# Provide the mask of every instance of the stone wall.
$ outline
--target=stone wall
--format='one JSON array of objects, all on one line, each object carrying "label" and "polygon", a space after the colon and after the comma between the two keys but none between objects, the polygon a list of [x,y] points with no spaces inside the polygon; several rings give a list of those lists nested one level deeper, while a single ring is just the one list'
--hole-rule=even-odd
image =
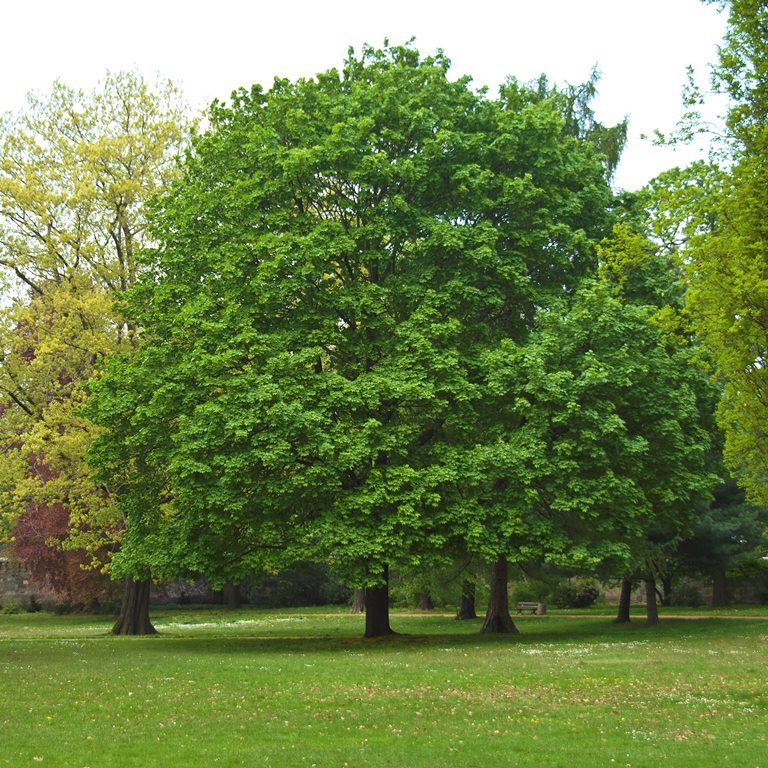
[{"label": "stone wall", "polygon": [[54,596],[51,591],[31,582],[29,573],[18,564],[8,557],[0,556],[0,606],[10,600],[25,603],[33,596],[40,601],[52,601]]}]

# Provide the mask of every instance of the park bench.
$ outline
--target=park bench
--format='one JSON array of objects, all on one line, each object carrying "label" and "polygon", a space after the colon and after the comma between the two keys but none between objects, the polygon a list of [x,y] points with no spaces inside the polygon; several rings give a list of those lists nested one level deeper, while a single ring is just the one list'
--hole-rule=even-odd
[{"label": "park bench", "polygon": [[530,610],[532,614],[537,614],[542,615],[546,613],[546,607],[543,603],[531,601],[521,601],[517,603],[517,612],[522,613],[526,610]]}]

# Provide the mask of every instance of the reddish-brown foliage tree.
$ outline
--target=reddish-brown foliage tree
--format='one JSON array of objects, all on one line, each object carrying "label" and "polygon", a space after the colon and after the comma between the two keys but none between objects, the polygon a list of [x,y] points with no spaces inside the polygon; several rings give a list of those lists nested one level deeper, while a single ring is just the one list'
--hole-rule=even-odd
[{"label": "reddish-brown foliage tree", "polygon": [[[28,571],[33,582],[55,593],[57,601],[76,605],[90,606],[96,601],[102,602],[115,598],[115,586],[106,575],[87,567],[88,557],[82,550],[64,549],[62,545],[68,537],[69,514],[64,504],[60,502],[45,504],[30,501],[26,510],[16,522],[13,533],[13,554],[23,568]],[[44,480],[50,478],[51,472],[44,462],[33,457],[29,460],[33,470]]]},{"label": "reddish-brown foliage tree", "polygon": [[84,568],[88,559],[81,550],[66,550],[61,547],[67,535],[69,516],[63,504],[56,503],[49,506],[30,504],[26,512],[18,520],[14,531],[13,554],[35,583],[54,592],[58,602],[89,606],[96,602],[111,598],[114,587],[108,577],[97,571]]}]

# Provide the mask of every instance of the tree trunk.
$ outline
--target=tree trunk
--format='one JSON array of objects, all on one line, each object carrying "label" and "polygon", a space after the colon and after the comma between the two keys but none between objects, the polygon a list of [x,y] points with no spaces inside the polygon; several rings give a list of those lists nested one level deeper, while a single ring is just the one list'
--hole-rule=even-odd
[{"label": "tree trunk", "polygon": [[156,630],[151,623],[149,615],[149,604],[150,580],[136,581],[132,579],[126,579],[120,612],[112,630],[112,634],[123,635],[148,635],[155,634]]},{"label": "tree trunk", "polygon": [[390,627],[389,622],[388,568],[384,566],[384,582],[382,586],[365,588],[365,630],[364,637],[368,638],[385,636],[395,634]]},{"label": "tree trunk", "polygon": [[222,594],[222,599],[228,610],[236,610],[240,608],[242,603],[242,597],[239,590],[239,587],[231,582],[227,582],[223,585]]},{"label": "tree trunk", "polygon": [[467,620],[477,618],[475,596],[475,582],[470,579],[464,579],[462,583],[462,590],[459,607],[456,618],[458,620]]},{"label": "tree trunk", "polygon": [[489,604],[481,632],[486,633],[519,633],[509,613],[508,594],[508,566],[506,557],[502,555],[491,567],[490,593]]},{"label": "tree trunk", "polygon": [[672,584],[672,580],[670,576],[666,576],[662,578],[662,589],[661,604],[664,606],[668,606],[671,604]]},{"label": "tree trunk", "polygon": [[632,586],[632,581],[628,578],[623,578],[622,582],[617,615],[614,623],[619,624],[627,624],[631,622],[630,615],[631,598]]},{"label": "tree trunk", "polygon": [[365,609],[365,589],[361,588],[355,588],[350,612],[355,614],[362,613]]},{"label": "tree trunk", "polygon": [[428,591],[424,591],[419,594],[418,610],[429,611],[434,610],[434,605],[430,594]]},{"label": "tree trunk", "polygon": [[723,566],[717,565],[712,572],[712,589],[711,608],[727,606],[729,601],[728,597],[726,573]]},{"label": "tree trunk", "polygon": [[646,610],[647,614],[646,623],[648,625],[655,625],[659,623],[659,619],[656,590],[655,579],[651,578],[645,578],[646,600]]}]

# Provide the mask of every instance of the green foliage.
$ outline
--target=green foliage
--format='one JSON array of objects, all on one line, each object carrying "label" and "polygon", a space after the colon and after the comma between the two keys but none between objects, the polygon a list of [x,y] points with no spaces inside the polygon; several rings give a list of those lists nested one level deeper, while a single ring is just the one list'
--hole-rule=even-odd
[{"label": "green foliage", "polygon": [[525,601],[533,601],[546,603],[552,589],[551,585],[543,582],[533,582],[527,581],[513,583],[510,587],[509,596],[510,604],[514,605],[516,602]]},{"label": "green foliage", "polygon": [[[653,576],[659,580],[675,568],[676,546],[690,534],[700,510],[707,505],[722,469],[718,459],[721,439],[713,417],[721,389],[710,380],[711,359],[696,336],[694,323],[686,305],[691,281],[686,269],[692,244],[715,225],[713,202],[718,199],[723,173],[712,164],[696,163],[685,170],[673,169],[663,174],[638,193],[625,196],[622,202],[622,222],[600,248],[600,277],[619,301],[645,308],[653,325],[659,332],[659,342],[668,355],[668,363],[685,381],[692,409],[689,423],[699,435],[698,450],[695,437],[688,448],[701,451],[694,471],[702,482],[685,503],[678,505],[676,513],[656,496],[657,515],[646,523],[644,531],[632,545],[633,554],[623,573]],[[666,467],[662,463],[655,467],[652,482],[661,487],[679,482],[667,470],[679,468],[674,463]],[[674,402],[675,395],[671,392],[665,395]]]},{"label": "green foliage", "polygon": [[[89,413],[106,431],[90,453],[107,485],[122,488],[117,504],[128,525],[114,563],[115,574],[204,575],[212,582],[237,581],[258,569],[279,570],[295,559],[325,559],[350,584],[376,586],[388,565],[414,572],[448,564],[455,553],[591,569],[602,562],[625,564],[652,521],[677,531],[714,482],[706,464],[708,403],[685,334],[658,312],[680,294],[676,276],[631,229],[615,229],[606,140],[621,144],[621,131],[599,127],[587,105],[595,85],[561,90],[509,80],[495,100],[471,90],[467,80],[450,81],[444,55],[423,58],[409,46],[351,53],[342,70],[235,93],[231,105],[213,105],[210,131],[197,138],[181,179],[155,207],[156,248],[145,253],[146,274],[128,297],[128,312],[145,342],[134,357],[112,357],[106,376],[93,384]],[[602,261],[602,280],[592,279]]]},{"label": "green foliage", "polygon": [[766,219],[768,179],[768,60],[765,36],[768,13],[764,3],[753,0],[730,0],[728,29],[714,78],[715,87],[729,96],[732,102],[726,119],[728,167],[713,209],[713,225],[694,240],[687,255],[691,285],[689,304],[701,336],[712,355],[724,387],[718,415],[725,434],[725,459],[734,476],[746,489],[751,503],[768,505],[766,461],[768,449],[764,436],[768,382],[765,319],[768,308],[766,244]]},{"label": "green foliage", "polygon": [[577,85],[567,85],[563,88],[551,87],[545,75],[541,75],[537,82],[533,85],[540,99],[555,100],[564,119],[564,131],[569,135],[587,140],[595,146],[602,157],[609,177],[613,176],[622,154],[627,139],[628,119],[614,126],[606,126],[596,121],[592,103],[598,93],[597,86],[601,75],[596,67],[587,82]]},{"label": "green foliage", "polygon": [[327,567],[320,563],[300,562],[271,576],[263,576],[249,591],[249,603],[259,607],[287,607],[347,604],[352,592],[329,572]]},{"label": "green foliage", "polygon": [[674,584],[669,599],[670,606],[687,606],[693,608],[701,607],[704,603],[699,586],[694,582],[688,579],[684,579]]},{"label": "green foliage", "polygon": [[20,600],[12,598],[5,600],[1,607],[0,612],[5,615],[12,615],[25,612],[23,606]]},{"label": "green foliage", "polygon": [[211,130],[198,138],[181,182],[157,205],[155,231],[159,247],[146,253],[147,276],[130,296],[130,312],[146,340],[134,359],[112,359],[106,378],[94,384],[89,414],[108,431],[90,454],[108,483],[122,487],[119,506],[129,521],[115,572],[204,573],[210,579],[231,579],[296,558],[328,558],[350,584],[377,584],[386,564],[413,566],[444,560],[452,548],[471,546],[485,555],[508,548],[509,538],[483,540],[485,489],[476,487],[490,454],[478,460],[476,448],[506,396],[494,383],[488,365],[502,340],[523,344],[540,311],[568,293],[595,264],[595,243],[607,234],[610,193],[594,121],[585,114],[573,124],[574,96],[508,81],[495,101],[472,91],[467,80],[450,81],[444,55],[422,58],[409,46],[352,53],[342,69],[295,82],[278,80],[268,93],[256,87],[211,110]]},{"label": "green foliage", "polygon": [[716,479],[709,470],[707,456],[710,439],[703,420],[710,405],[700,374],[691,366],[689,348],[667,338],[651,320],[655,308],[626,303],[615,297],[609,285],[585,283],[566,305],[542,314],[525,346],[504,342],[488,355],[489,383],[500,396],[484,427],[490,439],[475,450],[477,475],[486,485],[486,502],[481,508],[484,518],[477,546],[498,546],[501,539],[521,562],[547,560],[556,565],[589,569],[603,562],[628,563],[635,542],[643,540],[649,524],[684,527],[696,501],[707,496]]},{"label": "green foliage", "polygon": [[430,568],[427,572],[421,568],[412,569],[400,568],[390,572],[389,589],[390,599],[392,606],[412,609],[419,606],[422,596],[428,595],[434,606],[454,611],[460,600],[463,580],[468,579],[476,583],[476,604],[480,605],[487,600],[487,590],[484,580],[487,576],[487,567],[483,564],[472,564],[464,558],[442,566]]},{"label": "green foliage", "polygon": [[582,579],[578,579],[561,584],[555,588],[548,598],[551,603],[556,607],[561,608],[586,608],[594,605],[600,596],[601,592],[599,586],[594,582]]},{"label": "green foliage", "polygon": [[744,571],[748,571],[763,560],[768,552],[768,510],[745,503],[744,493],[730,477],[717,488],[712,503],[700,511],[690,537],[686,538],[680,545],[680,555],[687,572],[710,576],[718,570],[736,575]]}]

